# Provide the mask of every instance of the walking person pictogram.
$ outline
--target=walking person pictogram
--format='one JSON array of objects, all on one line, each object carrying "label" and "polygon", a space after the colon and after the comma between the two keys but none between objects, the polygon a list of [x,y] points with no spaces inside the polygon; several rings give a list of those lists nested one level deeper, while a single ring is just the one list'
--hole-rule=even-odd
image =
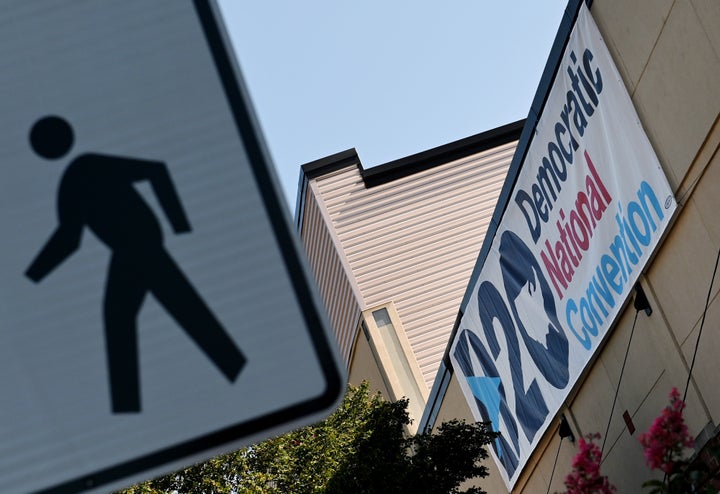
[{"label": "walking person pictogram", "polygon": [[[103,316],[112,406],[113,413],[136,412],[141,411],[137,338],[137,317],[147,293],[151,293],[231,383],[235,381],[246,362],[245,357],[164,247],[161,226],[155,214],[134,187],[135,182],[148,181],[175,233],[191,232],[191,227],[164,162],[89,153],[74,158],[64,171],[57,193],[58,226],[25,272],[26,276],[35,282],[39,282],[79,248],[84,226],[93,232],[112,252],[104,293]],[[60,159],[69,152],[74,140],[72,126],[61,117],[49,116],[36,121],[30,132],[31,146],[39,156],[49,159]]]}]

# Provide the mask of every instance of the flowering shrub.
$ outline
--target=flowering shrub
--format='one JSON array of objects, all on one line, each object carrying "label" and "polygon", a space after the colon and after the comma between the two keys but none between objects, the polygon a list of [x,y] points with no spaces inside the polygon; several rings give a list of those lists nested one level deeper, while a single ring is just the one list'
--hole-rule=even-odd
[{"label": "flowering shrub", "polygon": [[[673,388],[670,393],[670,403],[655,420],[648,431],[638,437],[643,447],[647,465],[654,470],[661,470],[664,474],[663,480],[653,480],[643,483],[643,487],[650,488],[650,494],[673,493],[681,494],[690,493],[701,493],[716,494],[718,490],[712,481],[711,474],[707,466],[701,461],[695,461],[684,455],[685,449],[693,446],[694,442],[684,421],[682,413],[686,406],[677,389]],[[708,453],[716,458],[720,457],[716,448],[711,448]]]},{"label": "flowering shrub", "polygon": [[[651,480],[643,483],[643,487],[650,489],[650,494],[685,494],[689,493],[706,494],[716,494],[720,492],[715,481],[717,472],[713,472],[701,461],[693,461],[685,455],[686,449],[693,447],[694,442],[684,421],[683,414],[686,405],[677,389],[673,388],[669,395],[670,403],[654,421],[647,432],[639,436],[639,440],[643,447],[647,465],[652,469],[664,472],[663,480]],[[602,452],[593,440],[600,438],[600,434],[593,434],[579,440],[579,450],[573,460],[571,473],[566,477],[565,484],[567,490],[565,494],[610,494],[617,490],[600,471]],[[720,462],[720,447],[711,447],[707,453]]]},{"label": "flowering shrub", "polygon": [[587,440],[584,438],[579,438],[579,451],[573,459],[572,466],[572,471],[566,476],[565,485],[567,489],[566,494],[610,494],[616,491],[616,488],[611,484],[606,476],[602,476],[600,472],[600,466],[602,455],[600,448],[594,442],[594,440],[600,438],[600,434],[591,434],[586,436]]},{"label": "flowering shrub", "polygon": [[692,448],[693,442],[683,418],[682,413],[686,405],[681,398],[677,388],[673,387],[670,393],[670,403],[655,420],[647,432],[638,436],[643,447],[647,465],[652,469],[660,469],[667,475],[673,473],[682,462],[684,448]]}]

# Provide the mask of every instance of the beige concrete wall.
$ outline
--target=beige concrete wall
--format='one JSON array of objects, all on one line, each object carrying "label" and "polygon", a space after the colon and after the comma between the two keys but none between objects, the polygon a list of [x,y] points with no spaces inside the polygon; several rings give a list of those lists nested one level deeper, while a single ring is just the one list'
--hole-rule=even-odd
[{"label": "beige concrete wall", "polygon": [[600,0],[593,3],[592,12],[625,81],[639,115],[672,185],[677,189],[714,123],[720,110],[720,69],[718,35],[720,31],[720,7],[716,0],[647,0],[639,1],[613,0]]},{"label": "beige concrete wall", "polygon": [[[650,285],[661,307],[676,343],[682,347],[682,354],[687,364],[691,363],[714,265],[720,245],[720,194],[720,158],[718,154],[718,142],[720,138],[720,124],[716,124],[705,145],[690,170],[699,172],[694,186],[685,195],[683,209],[656,262],[648,273]],[[716,282],[711,295],[711,303],[697,359],[696,383],[714,423],[720,423],[720,399],[716,390],[717,386],[712,378],[720,369],[712,351],[720,345],[720,334],[717,330],[716,305],[720,282]]]},{"label": "beige concrete wall", "polygon": [[[636,311],[629,303],[610,332],[604,346],[567,400],[565,411],[577,436],[606,430],[615,391],[618,395],[606,443],[603,470],[621,492],[641,492],[640,483],[653,475],[646,466],[638,436],[647,429],[668,401],[668,393],[673,386],[684,389],[700,326],[720,241],[720,3],[716,0],[594,0],[591,11],[616,62],[641,119],[679,202],[679,211],[656,255],[640,279],[653,309],[653,315],[638,314],[632,344],[628,347]],[[720,424],[720,396],[716,379],[720,372],[720,308],[720,278],[714,284],[688,398],[685,419],[694,436],[709,423]],[[549,428],[512,492],[534,493],[546,491],[559,441],[556,427]],[[563,492],[562,480],[569,471],[576,445],[562,444],[550,492]],[[438,416],[445,418],[469,413],[454,400],[465,402],[454,376]],[[485,483],[493,493],[508,492],[498,475]],[[621,415],[627,410],[637,431],[631,435]],[[626,349],[630,351],[621,381],[620,374]]]},{"label": "beige concrete wall", "polygon": [[379,392],[387,399],[393,398],[385,384],[385,380],[380,371],[379,365],[367,339],[361,330],[360,330],[352,355],[352,359],[349,368],[349,383],[355,386],[359,385],[364,381],[368,381],[370,386],[370,392],[373,394]]}]

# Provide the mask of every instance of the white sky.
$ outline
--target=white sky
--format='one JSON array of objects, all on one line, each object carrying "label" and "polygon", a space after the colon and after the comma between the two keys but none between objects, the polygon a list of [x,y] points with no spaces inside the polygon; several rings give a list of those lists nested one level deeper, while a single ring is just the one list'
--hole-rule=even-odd
[{"label": "white sky", "polygon": [[513,1],[457,0],[448,1],[368,0],[350,2],[345,0],[262,1],[220,0],[224,16],[289,208],[294,211],[300,165],[351,148],[356,148],[365,169],[503,125],[527,116],[567,0],[517,0]]}]

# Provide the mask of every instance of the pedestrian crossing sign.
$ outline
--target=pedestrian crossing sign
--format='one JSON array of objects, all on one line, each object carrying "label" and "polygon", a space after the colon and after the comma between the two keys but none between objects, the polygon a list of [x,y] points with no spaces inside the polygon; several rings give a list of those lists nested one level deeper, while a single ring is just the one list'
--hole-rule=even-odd
[{"label": "pedestrian crossing sign", "polygon": [[170,471],[314,421],[330,412],[344,390],[343,368],[281,197],[215,2],[210,0],[111,1],[42,3],[9,0],[0,15],[0,59],[6,69],[0,77],[3,167],[1,222],[5,240],[0,265],[3,281],[0,344],[0,493],[106,491]]}]

